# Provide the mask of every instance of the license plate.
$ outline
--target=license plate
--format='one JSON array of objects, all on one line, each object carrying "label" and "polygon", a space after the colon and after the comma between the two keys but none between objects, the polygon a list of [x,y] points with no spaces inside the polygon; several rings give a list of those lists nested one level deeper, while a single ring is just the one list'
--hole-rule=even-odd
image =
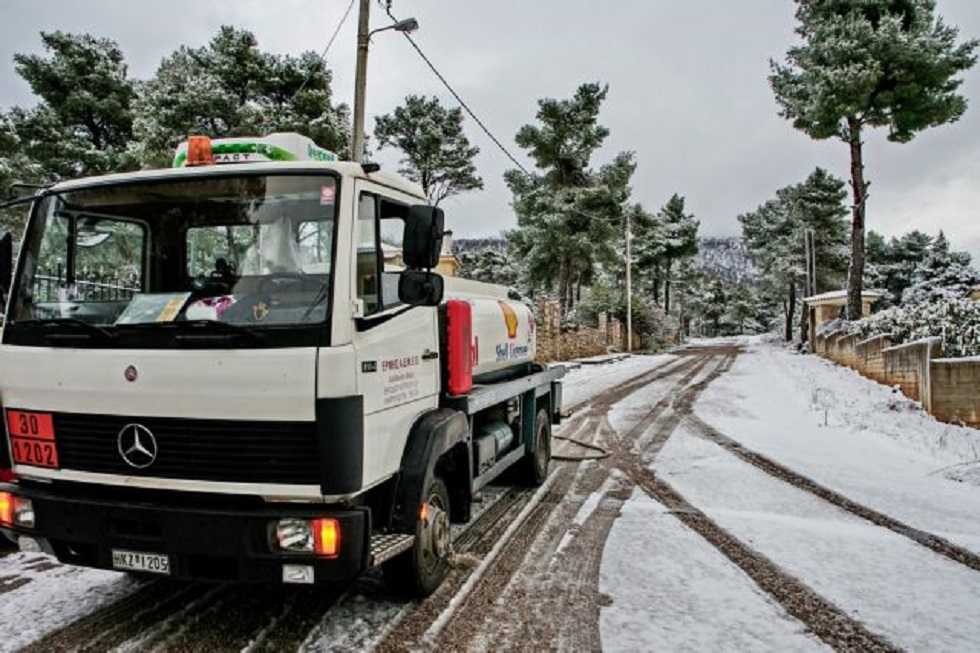
[{"label": "license plate", "polygon": [[166,575],[170,575],[170,564],[168,555],[112,549],[112,561],[114,569],[145,572]]}]

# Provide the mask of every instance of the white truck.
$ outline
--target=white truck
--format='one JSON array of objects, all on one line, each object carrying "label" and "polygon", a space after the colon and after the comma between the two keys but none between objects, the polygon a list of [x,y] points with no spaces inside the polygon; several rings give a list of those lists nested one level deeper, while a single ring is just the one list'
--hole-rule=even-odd
[{"label": "white truck", "polygon": [[448,570],[451,522],[468,522],[475,495],[506,471],[525,484],[543,483],[550,459],[550,429],[560,418],[562,368],[534,363],[534,317],[524,305],[508,300],[502,288],[435,275],[443,234],[443,211],[427,205],[420,188],[371,164],[341,162],[300,135],[282,134],[261,138],[214,140],[194,136],[179,149],[172,168],[60,182],[24,199],[31,210],[14,272],[9,235],[0,244],[0,286],[7,301],[0,356],[0,409],[5,427],[0,460],[0,530],[26,550],[48,552],[64,563],[191,579],[312,583],[346,580],[380,564],[393,589],[421,597],[435,590]]}]

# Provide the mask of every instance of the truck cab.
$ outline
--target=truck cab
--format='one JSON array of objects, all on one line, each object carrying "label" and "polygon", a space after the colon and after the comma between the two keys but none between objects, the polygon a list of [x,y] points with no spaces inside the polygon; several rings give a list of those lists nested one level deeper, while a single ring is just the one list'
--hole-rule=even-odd
[{"label": "truck cab", "polygon": [[[24,548],[48,552],[67,563],[184,578],[312,583],[347,579],[376,564],[409,594],[427,594],[442,580],[449,555],[449,522],[469,519],[469,503],[491,467],[527,466],[529,476],[542,481],[543,425],[560,414],[560,371],[527,362],[469,392],[449,393],[447,379],[471,371],[480,347],[471,333],[456,344],[457,371],[447,369],[449,338],[442,279],[430,271],[442,236],[442,212],[427,205],[420,187],[366,165],[340,161],[305,138],[291,134],[252,139],[192,140],[178,149],[173,168],[62,182],[35,196],[9,291],[0,354],[0,391],[12,483],[0,486],[0,529]],[[514,443],[488,457],[474,445],[491,423],[511,429]],[[406,269],[385,268],[385,248],[402,247]],[[480,390],[496,392],[489,405]]]}]

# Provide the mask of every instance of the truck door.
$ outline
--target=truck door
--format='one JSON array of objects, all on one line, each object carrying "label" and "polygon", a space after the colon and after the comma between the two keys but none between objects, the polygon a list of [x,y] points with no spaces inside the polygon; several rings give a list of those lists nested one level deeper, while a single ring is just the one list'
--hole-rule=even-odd
[{"label": "truck door", "polygon": [[399,303],[397,290],[402,234],[409,204],[361,188],[357,198],[355,295],[362,306],[362,316],[357,318],[354,339],[357,362],[358,393],[364,397],[365,431],[364,482],[367,484],[397,471],[406,439],[412,425],[421,413],[437,406],[440,381],[437,309],[430,307],[409,308]]}]

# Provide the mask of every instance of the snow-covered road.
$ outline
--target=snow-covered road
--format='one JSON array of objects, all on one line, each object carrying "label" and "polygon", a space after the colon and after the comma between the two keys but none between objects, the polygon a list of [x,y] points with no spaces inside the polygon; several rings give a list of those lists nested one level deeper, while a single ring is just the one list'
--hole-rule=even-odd
[{"label": "snow-covered road", "polygon": [[[799,356],[778,347],[755,343],[749,346],[728,371],[709,384],[694,403],[694,415],[684,420],[655,457],[645,461],[650,470],[727,533],[894,646],[909,650],[973,651],[980,640],[980,572],[956,562],[763,471],[706,438],[697,426],[700,421],[738,442],[860,504],[976,552],[979,530],[980,487],[973,483],[980,440],[978,431],[940,424],[891,391],[816,358]],[[606,545],[600,585],[613,601],[602,613],[602,642],[608,650],[668,649],[805,650],[823,645],[731,560],[694,533],[662,505],[640,493],[626,503]],[[639,391],[614,408],[609,420],[620,431],[629,426],[630,405],[656,400]]]},{"label": "snow-covered road", "polygon": [[540,490],[488,487],[474,527],[456,531],[457,564],[442,589],[422,603],[404,603],[386,594],[375,573],[340,592],[131,581],[117,574],[61,566],[35,554],[0,555],[0,651],[89,649],[154,650],[554,650],[913,650],[973,651],[980,640],[980,437],[979,431],[937,423],[901,395],[824,361],[757,341],[704,342],[661,356],[637,356],[620,362],[576,368],[565,378],[565,404],[576,409],[555,433],[557,461],[547,482]]}]

